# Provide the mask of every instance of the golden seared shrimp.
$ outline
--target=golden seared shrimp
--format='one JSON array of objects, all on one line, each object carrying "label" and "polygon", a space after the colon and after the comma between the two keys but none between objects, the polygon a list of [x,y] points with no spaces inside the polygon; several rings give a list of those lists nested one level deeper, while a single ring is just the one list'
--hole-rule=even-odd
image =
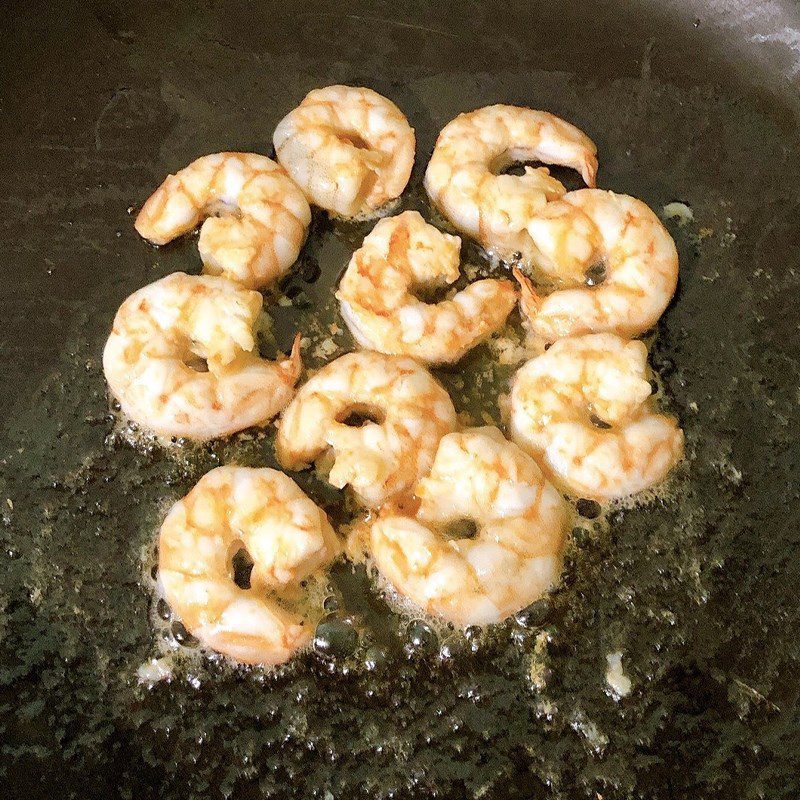
[{"label": "golden seared shrimp", "polygon": [[[503,437],[498,428],[486,427],[448,434],[440,442],[430,474],[419,482],[415,490],[420,505],[412,517],[385,507],[371,529],[371,552],[378,568],[398,592],[429,613],[440,616],[460,626],[479,625],[501,621],[539,598],[558,580],[567,519],[566,505],[558,491],[547,481],[533,459]],[[472,538],[448,538],[447,528],[466,519],[473,522],[478,530]]]},{"label": "golden seared shrimp", "polygon": [[[349,484],[361,502],[370,507],[378,507],[389,498],[408,489],[429,469],[440,438],[456,428],[456,414],[449,395],[430,373],[411,358],[391,356],[366,351],[345,355],[326,365],[301,388],[280,421],[276,445],[278,461],[285,468],[296,470],[305,467],[330,451],[334,460],[327,480],[339,489]],[[367,419],[363,425],[354,424],[353,414]]]},{"label": "golden seared shrimp", "polygon": [[[572,275],[562,274],[569,286],[544,296],[538,295],[530,281],[517,269],[515,274],[521,285],[521,307],[534,332],[549,341],[565,336],[594,332],[613,332],[623,336],[634,336],[653,326],[667,307],[676,289],[678,277],[678,257],[674,242],[655,214],[642,202],[634,198],[600,190],[587,189],[568,193],[557,205],[571,208],[580,213],[577,219],[569,214],[534,219],[529,227],[557,264],[562,252]],[[582,273],[579,286],[575,286],[575,253],[581,253]],[[600,272],[592,278],[594,285],[587,285],[585,275]]]},{"label": "golden seared shrimp", "polygon": [[262,307],[262,295],[219,277],[174,273],[141,289],[125,300],[117,313],[103,356],[103,368],[111,391],[128,417],[156,434],[202,440],[228,435],[245,428],[263,424],[275,416],[290,400],[302,367],[297,336],[290,358],[276,363],[259,357],[254,331]]},{"label": "golden seared shrimp", "polygon": [[277,126],[273,138],[278,159],[313,204],[344,218],[372,216],[390,201],[400,196],[407,183],[413,166],[415,147],[414,131],[401,111],[394,103],[371,89],[338,85],[310,91],[298,107],[291,111]]},{"label": "golden seared shrimp", "polygon": [[427,289],[452,284],[459,276],[460,238],[443,233],[426,223],[417,211],[407,211],[399,215],[379,221],[352,258],[337,291],[343,317],[357,342],[364,347],[388,354],[408,355],[430,364],[452,363],[501,327],[517,301],[515,286],[507,280],[487,279],[474,282],[450,299],[429,304],[412,295],[413,288]]},{"label": "golden seared shrimp", "polygon": [[[203,645],[243,663],[269,665],[283,663],[311,639],[314,621],[298,611],[289,611],[286,604],[302,606],[300,582],[326,567],[341,552],[339,542],[323,511],[312,502],[288,476],[276,470],[223,466],[206,473],[187,496],[174,505],[161,526],[159,541],[159,586],[168,604],[184,625]],[[243,548],[253,561],[249,589],[240,588],[234,580],[232,558]]]},{"label": "golden seared shrimp", "polygon": [[588,186],[594,186],[597,167],[596,148],[593,142],[578,128],[549,113],[508,105],[492,105],[458,116],[442,129],[426,171],[425,187],[433,203],[459,230],[477,241],[486,249],[504,259],[515,258],[534,264],[540,253],[527,232],[527,223],[549,203],[562,197],[566,190],[546,169],[526,167],[523,176],[499,174],[512,163],[535,160],[571,167],[579,171]]},{"label": "golden seared shrimp", "polygon": [[646,377],[647,351],[643,342],[625,340],[613,334],[592,334],[558,340],[543,354],[527,362],[513,378],[510,402],[511,413],[510,426],[512,439],[535,457],[554,481],[572,494],[582,497],[605,500],[627,496],[658,483],[683,456],[683,435],[675,419],[657,412],[650,401],[651,387]]},{"label": "golden seared shrimp", "polygon": [[201,157],[174,175],[170,175],[145,203],[136,219],[135,227],[142,236],[155,244],[164,244],[202,224],[199,240],[199,249],[206,273],[223,276],[250,288],[266,287],[287,271],[297,258],[306,236],[311,217],[308,202],[281,166],[263,155],[225,152]]}]

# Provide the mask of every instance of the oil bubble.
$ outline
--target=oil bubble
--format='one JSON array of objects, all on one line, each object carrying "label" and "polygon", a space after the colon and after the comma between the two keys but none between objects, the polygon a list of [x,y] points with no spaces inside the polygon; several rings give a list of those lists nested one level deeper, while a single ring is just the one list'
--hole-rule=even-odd
[{"label": "oil bubble", "polygon": [[339,601],[336,596],[330,595],[324,599],[323,604],[323,609],[328,613],[336,611],[339,609]]},{"label": "oil bubble", "polygon": [[452,637],[444,642],[441,646],[439,652],[439,660],[444,664],[457,663],[464,654],[467,649],[467,644],[463,637]]},{"label": "oil bubble", "polygon": [[514,618],[516,623],[523,628],[532,628],[541,626],[546,620],[550,611],[550,602],[545,598],[541,598],[515,614]]},{"label": "oil bubble", "polygon": [[334,617],[328,617],[317,625],[313,643],[314,648],[318,653],[334,657],[344,657],[353,653],[358,644],[358,633],[347,621]]},{"label": "oil bubble", "polygon": [[406,631],[407,635],[407,641],[405,645],[405,650],[410,654],[419,654],[423,655],[432,654],[437,649],[438,643],[438,639],[436,634],[429,624],[421,620],[411,622]]},{"label": "oil bubble", "polygon": [[473,625],[467,627],[464,631],[464,635],[467,641],[469,649],[473,654],[477,654],[481,650],[483,637],[483,629],[479,626]]},{"label": "oil bubble", "polygon": [[171,627],[172,635],[177,642],[185,646],[191,646],[197,643],[197,639],[190,633],[180,621],[174,621]]},{"label": "oil bubble", "polygon": [[364,665],[368,671],[375,671],[383,667],[388,660],[388,653],[384,648],[377,646],[372,646],[366,651],[364,659]]},{"label": "oil bubble", "polygon": [[168,620],[171,615],[171,611],[169,605],[164,598],[159,599],[156,607],[156,611],[159,617],[163,620]]}]

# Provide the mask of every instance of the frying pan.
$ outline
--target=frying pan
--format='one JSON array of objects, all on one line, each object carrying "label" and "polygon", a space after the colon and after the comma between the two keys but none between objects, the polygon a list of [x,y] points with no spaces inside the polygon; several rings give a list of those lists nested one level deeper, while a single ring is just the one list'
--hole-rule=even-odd
[{"label": "frying pan", "polygon": [[[243,3],[46,2],[4,3],[0,109],[2,367],[0,481],[0,782],[4,797],[274,798],[795,798],[800,794],[798,436],[800,369],[800,160],[798,156],[800,8],[788,0],[546,2],[373,2]],[[202,154],[229,148],[269,153],[273,126],[311,88],[335,82],[372,86],[401,105],[418,133],[417,164],[402,205],[430,215],[420,181],[437,133],[456,113],[492,102],[518,103],[559,113],[589,133],[600,149],[599,186],[638,196],[659,212],[668,201],[686,202],[693,215],[682,227],[668,220],[681,257],[680,290],[656,331],[650,354],[665,405],[679,417],[687,435],[687,459],[666,491],[636,507],[616,507],[598,520],[578,516],[561,583],[551,597],[491,631],[459,633],[407,618],[386,604],[363,571],[341,564],[332,578],[332,621],[352,620],[359,642],[328,641],[335,653],[309,652],[278,671],[240,670],[192,654],[191,642],[152,600],[152,540],[164,510],[206,471],[219,463],[272,464],[271,436],[172,448],[127,440],[108,404],[100,364],[101,349],[117,306],[133,290],[172,271],[200,269],[192,239],[155,250],[134,234],[131,214],[165,175]],[[272,304],[276,345],[284,348],[298,327],[318,343],[335,315],[331,287],[370,225],[334,224],[318,216],[299,266],[280,288],[292,305]],[[490,367],[486,349],[441,374],[460,409],[499,420],[496,401],[512,370]],[[171,679],[141,685],[136,670],[166,647],[178,652]],[[338,497],[304,474],[299,478],[338,522],[348,514]],[[632,685],[627,697],[615,696],[606,679],[609,655],[616,652]]]}]

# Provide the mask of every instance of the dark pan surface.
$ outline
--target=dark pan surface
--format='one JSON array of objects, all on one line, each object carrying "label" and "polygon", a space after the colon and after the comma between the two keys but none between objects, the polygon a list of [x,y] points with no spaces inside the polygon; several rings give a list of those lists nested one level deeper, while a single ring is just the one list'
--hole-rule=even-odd
[{"label": "dark pan surface", "polygon": [[[4,797],[605,798],[795,798],[800,794],[798,436],[800,369],[800,165],[798,139],[800,10],[793,3],[347,3],[262,4],[190,2],[165,6],[126,3],[5,4],[0,69],[0,251],[5,275],[0,287],[2,387],[0,410],[0,783]],[[173,679],[148,689],[137,684],[136,668],[159,651],[151,621],[147,558],[163,510],[218,463],[272,464],[270,436],[187,449],[133,447],[116,433],[98,358],[115,310],[129,292],[176,269],[200,269],[193,239],[156,250],[137,238],[129,213],[166,175],[204,153],[225,149],[267,151],[275,122],[311,88],[337,81],[369,85],[393,98],[406,111],[418,134],[418,161],[403,207],[425,208],[420,178],[439,128],[458,112],[498,100],[558,112],[587,131],[600,147],[600,186],[639,196],[657,210],[673,199],[689,203],[695,219],[682,228],[670,223],[682,257],[679,296],[658,327],[651,357],[666,400],[687,430],[687,461],[668,493],[641,508],[613,510],[607,524],[576,531],[560,589],[521,618],[476,638],[418,628],[385,607],[360,571],[338,568],[334,583],[341,609],[357,619],[362,641],[353,656],[330,661],[310,653],[271,676],[178,657]],[[335,319],[330,288],[369,225],[333,225],[318,217],[296,275],[283,288],[294,304],[273,307],[278,345],[285,347],[299,326],[321,341],[320,326]],[[485,382],[486,349],[443,376],[461,409],[495,411],[508,369]],[[617,650],[634,687],[629,697],[615,701],[605,684],[606,655]],[[344,514],[337,497],[305,477],[304,482],[338,519]],[[383,647],[386,661],[370,671],[367,648]]]}]

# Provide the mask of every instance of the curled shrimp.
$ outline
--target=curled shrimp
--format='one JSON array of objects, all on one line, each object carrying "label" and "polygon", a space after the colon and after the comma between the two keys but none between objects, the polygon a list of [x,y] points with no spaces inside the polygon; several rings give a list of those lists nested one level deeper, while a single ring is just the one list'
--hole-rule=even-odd
[{"label": "curled shrimp", "polygon": [[157,434],[203,440],[227,435],[269,421],[290,401],[302,367],[297,336],[290,358],[276,363],[259,357],[254,331],[262,306],[262,295],[219,277],[174,273],[141,289],[125,300],[118,311],[103,356],[103,368],[111,391],[129,418]]},{"label": "curled shrimp", "polygon": [[[187,629],[205,646],[243,663],[269,665],[283,663],[311,639],[314,625],[307,612],[303,615],[301,581],[324,569],[341,551],[339,542],[323,511],[310,500],[288,476],[276,470],[223,466],[208,472],[184,498],[174,505],[161,526],[159,540],[159,586],[168,604]],[[249,589],[240,588],[234,580],[233,557],[244,548],[253,561]]]},{"label": "curled shrimp", "polygon": [[341,217],[371,217],[390,201],[400,196],[408,181],[413,166],[415,146],[414,131],[399,108],[387,98],[368,88],[335,85],[310,91],[297,108],[291,111],[276,127],[273,138],[278,160],[302,189],[312,203]]},{"label": "curled shrimp", "polygon": [[146,239],[160,246],[192,230],[203,220],[198,245],[206,273],[226,277],[248,288],[264,288],[286,272],[296,260],[305,240],[310,219],[310,209],[303,194],[287,175],[284,169],[266,156],[249,153],[224,152],[201,157],[174,175],[170,175],[144,204],[135,222],[136,230]]},{"label": "curled shrimp", "polygon": [[474,282],[451,298],[434,304],[426,303],[412,295],[412,289],[440,287],[454,282],[459,276],[460,238],[442,233],[425,222],[417,211],[407,211],[399,215],[380,220],[353,256],[342,279],[336,296],[340,301],[342,315],[357,342],[363,346],[384,353],[411,356],[430,364],[452,363],[501,327],[516,303],[515,287],[507,280],[487,279]]},{"label": "curled shrimp", "polygon": [[561,198],[566,191],[563,185],[549,174],[547,169],[526,167],[523,176],[499,174],[512,163],[535,160],[571,167],[579,171],[588,186],[594,186],[597,164],[595,145],[581,130],[551,114],[526,108],[505,105],[492,105],[458,116],[444,127],[439,135],[425,175],[425,187],[433,203],[459,230],[479,242],[484,248],[502,258],[533,263],[540,253],[526,230],[528,222],[550,202]]},{"label": "curled shrimp", "polygon": [[[544,296],[537,294],[530,280],[517,268],[514,273],[521,285],[521,307],[533,331],[549,341],[565,336],[594,332],[613,332],[623,336],[635,336],[653,326],[667,307],[676,289],[678,277],[678,257],[674,242],[655,214],[642,202],[634,198],[600,190],[586,189],[568,193],[559,203],[556,212],[531,221],[530,228],[543,248],[551,254],[555,273],[561,259],[568,263],[568,272],[562,275],[569,286]],[[592,279],[593,285],[586,285],[586,277],[599,269],[599,276]]]},{"label": "curled shrimp", "polygon": [[[419,482],[414,492],[420,501],[413,517],[386,507],[370,531],[371,552],[378,568],[396,590],[425,611],[444,618],[460,626],[478,625],[499,622],[532,603],[558,580],[567,520],[566,506],[558,491],[546,480],[535,461],[506,439],[496,427],[485,427],[449,434],[441,439],[430,474]],[[478,530],[473,538],[447,538],[447,526],[465,519],[473,521]]]},{"label": "curled shrimp", "polygon": [[[280,419],[276,445],[277,460],[285,468],[294,470],[303,468],[330,451],[333,461],[327,480],[339,489],[349,484],[361,502],[370,507],[378,507],[389,498],[408,489],[430,467],[439,439],[456,427],[456,415],[450,396],[429,372],[412,359],[363,351],[345,355],[326,365],[301,388]],[[367,420],[359,426],[353,415],[360,415]]]},{"label": "curled shrimp", "polygon": [[648,400],[652,390],[646,376],[647,350],[642,341],[627,341],[613,334],[592,334],[558,340],[544,353],[525,364],[513,379],[510,401],[512,438],[524,449],[533,455],[557,484],[576,496],[604,500],[627,496],[658,483],[683,456],[683,435],[675,419],[657,412]]}]

